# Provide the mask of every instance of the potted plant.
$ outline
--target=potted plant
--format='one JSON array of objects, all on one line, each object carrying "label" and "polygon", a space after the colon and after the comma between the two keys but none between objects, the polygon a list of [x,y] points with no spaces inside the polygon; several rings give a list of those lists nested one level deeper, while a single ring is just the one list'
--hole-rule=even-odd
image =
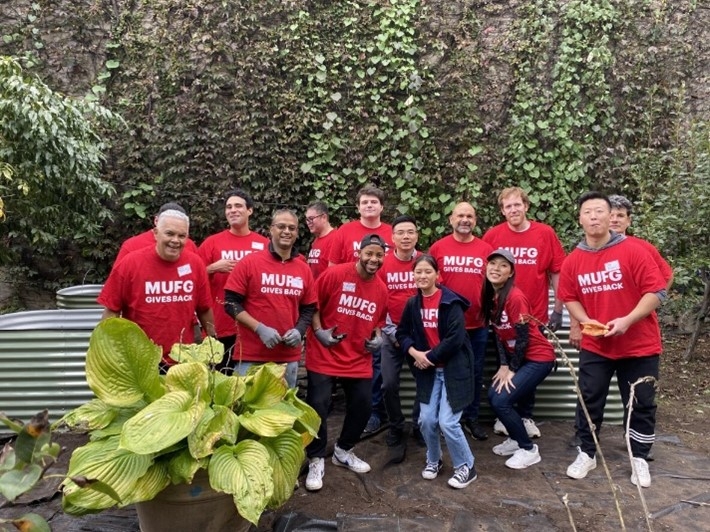
[{"label": "potted plant", "polygon": [[[318,414],[285,385],[283,365],[267,364],[254,368],[246,377],[225,375],[210,369],[223,358],[223,345],[210,337],[198,345],[175,344],[169,356],[178,363],[170,367],[165,376],[158,373],[161,351],[135,323],[121,318],[110,318],[99,323],[91,337],[86,362],[87,382],[97,397],[62,418],[68,426],[89,430],[89,443],[73,451],[63,489],[63,508],[66,513],[77,516],[101,511],[110,507],[150,501],[152,506],[174,487],[182,487],[185,500],[169,501],[170,509],[158,516],[159,528],[149,523],[151,510],[137,504],[142,530],[220,530],[221,525],[208,522],[215,517],[215,509],[203,511],[188,507],[186,516],[175,515],[198,493],[213,489],[231,506],[230,513],[256,525],[264,509],[278,507],[291,496],[305,455],[304,448],[316,436],[320,421]],[[207,522],[195,523],[186,520],[193,517],[208,518]]]}]

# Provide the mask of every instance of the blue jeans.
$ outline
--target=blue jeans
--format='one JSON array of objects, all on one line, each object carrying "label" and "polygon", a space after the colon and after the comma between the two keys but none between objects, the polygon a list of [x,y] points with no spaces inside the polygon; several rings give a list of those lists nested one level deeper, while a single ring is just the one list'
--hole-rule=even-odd
[{"label": "blue jeans", "polygon": [[383,379],[381,369],[381,349],[377,349],[373,354],[372,359],[373,374],[372,381],[371,415],[376,415],[383,422],[387,413],[385,407],[382,389]]},{"label": "blue jeans", "polygon": [[[295,361],[286,363],[285,379],[289,387],[295,388],[297,384],[297,376],[299,363]],[[263,365],[261,362],[244,362],[234,361],[234,371],[240,375],[245,376],[249,369],[253,366]]]},{"label": "blue jeans", "polygon": [[528,435],[519,412],[515,407],[516,403],[521,406],[534,394],[536,388],[549,374],[554,366],[554,362],[540,362],[526,361],[515,374],[512,380],[514,387],[509,392],[502,388],[498,393],[492,385],[488,391],[490,405],[507,430],[510,438],[518,442],[519,447],[528,450],[533,449],[533,444]]},{"label": "blue jeans", "polygon": [[442,457],[441,443],[439,434],[441,430],[444,436],[447,448],[451,457],[453,467],[457,468],[465,464],[469,467],[473,466],[474,458],[463,430],[460,424],[461,412],[453,412],[447,398],[443,368],[436,368],[435,373],[435,379],[431,396],[428,403],[420,403],[420,412],[419,423],[422,435],[427,445],[427,463],[437,463]]},{"label": "blue jeans", "polygon": [[469,340],[473,351],[474,359],[474,401],[463,410],[462,419],[478,420],[481,398],[481,393],[483,386],[483,375],[487,341],[488,337],[488,326],[474,329],[467,329]]}]

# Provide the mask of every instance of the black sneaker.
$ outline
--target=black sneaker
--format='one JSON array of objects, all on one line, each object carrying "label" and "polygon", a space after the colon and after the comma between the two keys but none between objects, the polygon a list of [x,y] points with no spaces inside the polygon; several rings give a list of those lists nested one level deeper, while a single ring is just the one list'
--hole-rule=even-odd
[{"label": "black sneaker", "polygon": [[391,427],[388,432],[385,438],[386,445],[389,447],[394,447],[402,445],[404,442],[404,430]]},{"label": "black sneaker", "polygon": [[487,440],[488,436],[484,429],[476,420],[472,419],[466,419],[461,421],[462,428],[466,431],[468,431],[474,439],[481,441]]},{"label": "black sneaker", "polygon": [[477,474],[474,466],[469,467],[465,464],[456,469],[453,476],[448,481],[448,485],[453,488],[462,489],[469,485],[477,479]]}]

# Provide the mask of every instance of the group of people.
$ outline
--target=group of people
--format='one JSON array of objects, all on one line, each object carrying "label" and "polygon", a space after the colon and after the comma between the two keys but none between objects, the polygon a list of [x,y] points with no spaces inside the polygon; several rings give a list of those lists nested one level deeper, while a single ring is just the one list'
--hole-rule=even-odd
[{"label": "group of people", "polygon": [[[291,209],[278,209],[272,215],[268,239],[249,229],[255,201],[240,188],[225,194],[224,213],[229,228],[205,239],[198,248],[189,238],[189,218],[178,204],[165,204],[156,217],[154,229],[125,242],[97,301],[105,307],[104,317],[121,316],[135,321],[163,351],[163,370],[175,362],[168,356],[173,344],[199,341],[198,327],[224,344],[226,355],[218,369],[244,375],[252,365],[272,362],[286,364],[285,379],[294,388],[304,352],[307,375],[306,399],[322,419],[318,437],[305,449],[309,461],[306,488],[314,492],[322,488],[328,444],[327,420],[335,384],[341,385],[345,398],[345,415],[331,463],[362,474],[371,466],[353,451],[374,417],[388,416],[389,428],[385,441],[390,448],[405,446],[406,424],[400,400],[400,373],[406,361],[416,382],[415,425],[427,447],[422,478],[435,480],[444,466],[440,437],[443,433],[453,470],[447,485],[463,489],[477,479],[474,457],[464,431],[480,441],[489,438],[478,418],[484,386],[483,370],[489,330],[493,330],[499,366],[488,388],[488,400],[497,417],[494,430],[509,437],[491,449],[512,469],[524,469],[542,460],[533,440],[541,434],[533,419],[536,388],[556,366],[554,349],[543,333],[561,327],[563,304],[571,316],[570,343],[580,349],[579,382],[594,430],[599,431],[610,381],[616,371],[623,402],[627,403],[631,384],[640,376],[658,377],[661,338],[655,312],[672,280],[672,271],[650,243],[623,235],[630,222],[631,204],[624,198],[589,192],[579,199],[579,221],[585,236],[568,257],[552,227],[529,218],[530,199],[521,187],[504,188],[497,200],[505,221],[476,237],[476,209],[467,201],[454,205],[449,220],[453,233],[434,242],[426,254],[417,250],[419,229],[413,216],[400,215],[389,224],[383,222],[384,192],[368,185],[355,197],[359,218],[333,229],[327,204],[314,201],[305,211],[305,223],[315,238],[306,258],[296,250],[300,219]],[[647,457],[654,439],[655,411],[653,385],[638,386],[629,431],[634,456],[631,481],[645,487],[651,485]],[[596,466],[594,441],[589,422],[577,406],[578,457],[566,472],[572,478],[582,479]],[[579,324],[594,323],[604,328],[603,336],[582,335]],[[556,293],[552,313],[548,308],[550,288]]]}]

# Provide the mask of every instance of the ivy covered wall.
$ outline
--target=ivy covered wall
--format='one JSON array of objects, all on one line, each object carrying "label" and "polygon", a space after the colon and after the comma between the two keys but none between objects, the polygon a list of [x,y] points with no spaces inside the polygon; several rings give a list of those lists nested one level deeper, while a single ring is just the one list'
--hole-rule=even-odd
[{"label": "ivy covered wall", "polygon": [[388,191],[387,216],[408,212],[421,221],[424,245],[447,231],[446,218],[455,200],[467,199],[479,208],[482,229],[501,221],[494,200],[501,187],[519,183],[532,193],[532,215],[555,226],[568,246],[578,237],[574,199],[589,187],[623,193],[643,203],[638,214],[648,211],[647,236],[668,246],[663,250],[672,258],[681,254],[661,229],[669,223],[652,217],[653,202],[674,180],[679,165],[693,164],[690,181],[697,184],[697,158],[691,163],[707,136],[710,26],[709,10],[695,1],[528,0],[524,1],[421,0],[333,1],[277,0],[184,1],[163,0],[2,1],[0,53],[22,57],[24,66],[54,88],[69,94],[94,98],[123,117],[128,127],[103,131],[110,148],[104,176],[118,190],[110,205],[115,217],[91,248],[77,250],[65,242],[74,263],[67,270],[64,251],[38,250],[67,277],[101,283],[121,239],[149,227],[152,214],[163,201],[178,200],[189,208],[193,219],[192,234],[198,241],[223,226],[222,193],[236,184],[250,190],[258,202],[253,227],[263,227],[276,205],[302,209],[311,199],[322,199],[334,206],[336,221],[354,217],[354,192],[369,181]]}]

